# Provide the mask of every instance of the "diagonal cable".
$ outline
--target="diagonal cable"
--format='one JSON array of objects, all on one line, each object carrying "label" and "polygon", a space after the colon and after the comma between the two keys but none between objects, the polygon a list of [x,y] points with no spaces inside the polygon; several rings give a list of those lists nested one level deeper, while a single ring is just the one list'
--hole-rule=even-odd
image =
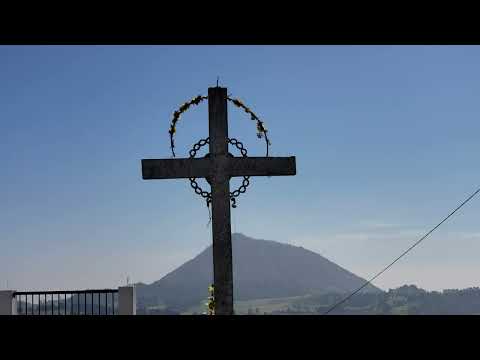
[{"label": "diagonal cable", "polygon": [[326,315],[336,308],[340,305],[347,301],[365,287],[377,278],[392,266],[405,255],[409,252],[419,244],[426,238],[446,221],[461,208],[473,198],[480,192],[480,188],[479,188],[439,223],[433,228],[429,231],[393,261],[360,287],[354,291],[346,297],[336,303],[332,306],[325,312],[321,315]]}]

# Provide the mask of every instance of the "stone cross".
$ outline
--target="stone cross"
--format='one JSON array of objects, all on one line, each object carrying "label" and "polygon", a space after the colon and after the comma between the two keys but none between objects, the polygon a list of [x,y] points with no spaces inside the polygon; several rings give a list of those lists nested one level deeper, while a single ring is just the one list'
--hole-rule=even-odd
[{"label": "stone cross", "polygon": [[296,171],[295,157],[233,157],[228,151],[227,96],[227,89],[220,87],[208,88],[209,130],[209,156],[201,158],[165,159],[142,159],[142,176],[144,180],[159,179],[188,178],[206,178],[211,186],[214,282],[215,314],[220,315],[233,315],[233,283],[230,202],[230,196],[229,181],[231,177],[295,175]]}]

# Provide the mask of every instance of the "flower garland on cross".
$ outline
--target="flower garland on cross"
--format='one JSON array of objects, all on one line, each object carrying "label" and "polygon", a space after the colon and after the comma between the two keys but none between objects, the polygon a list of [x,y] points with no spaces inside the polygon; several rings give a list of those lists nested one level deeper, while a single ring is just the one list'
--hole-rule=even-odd
[{"label": "flower garland on cross", "polygon": [[[197,105],[201,102],[208,99],[208,96],[199,95],[181,105],[178,110],[173,113],[173,118],[171,122],[170,127],[168,132],[170,136],[170,141],[171,149],[173,157],[175,157],[174,146],[174,135],[176,132],[176,127],[181,115],[189,109],[193,105]],[[256,114],[238,99],[234,99],[227,95],[227,100],[231,102],[236,106],[243,109],[246,113],[250,115],[251,120],[256,121],[257,135],[258,138],[264,138],[266,143],[266,156],[269,157],[269,147],[271,143],[267,135],[267,129],[264,122],[260,120]]]}]

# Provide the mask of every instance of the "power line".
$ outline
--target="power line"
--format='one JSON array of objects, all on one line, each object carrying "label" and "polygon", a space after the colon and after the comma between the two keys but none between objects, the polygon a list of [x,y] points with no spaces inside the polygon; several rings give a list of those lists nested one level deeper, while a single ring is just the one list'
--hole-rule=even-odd
[{"label": "power line", "polygon": [[434,231],[439,227],[455,213],[462,207],[467,203],[480,192],[480,188],[479,188],[446,217],[439,223],[422,237],[405,251],[393,261],[379,272],[373,277],[369,280],[364,283],[364,284],[349,295],[336,303],[325,312],[321,315],[326,315],[339,306],[348,300],[378,277],[388,269],[410,251],[426,238]]}]

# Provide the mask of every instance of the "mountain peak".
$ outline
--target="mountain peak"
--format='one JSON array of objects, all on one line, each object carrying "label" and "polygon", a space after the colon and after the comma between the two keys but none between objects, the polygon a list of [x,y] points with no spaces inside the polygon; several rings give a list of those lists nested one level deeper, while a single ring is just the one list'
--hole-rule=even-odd
[{"label": "mountain peak", "polygon": [[[245,300],[302,296],[315,293],[324,293],[329,292],[344,293],[349,292],[362,285],[365,280],[342,268],[315,252],[296,246],[269,240],[254,239],[242,233],[233,233],[232,238],[234,289],[235,300]],[[212,245],[193,258],[159,280],[150,285],[142,286],[138,289],[138,297],[142,302],[156,304],[161,303],[174,308],[183,309],[201,302],[207,295],[207,288],[213,281],[213,268]],[[368,292],[377,292],[382,291],[370,284],[364,290]]]}]

